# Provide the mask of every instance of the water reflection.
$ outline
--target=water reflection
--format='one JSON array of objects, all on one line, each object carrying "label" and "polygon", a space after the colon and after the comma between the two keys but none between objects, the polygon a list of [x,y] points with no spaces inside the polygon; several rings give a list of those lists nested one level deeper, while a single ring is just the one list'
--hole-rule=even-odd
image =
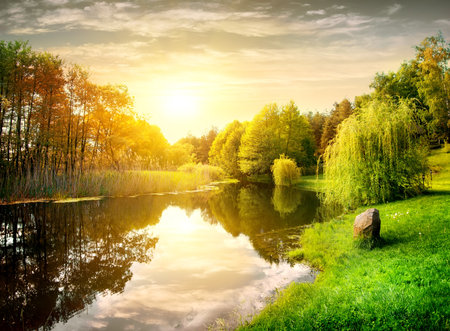
[{"label": "water reflection", "polygon": [[77,329],[104,327],[121,329],[128,326],[162,329],[182,327],[196,329],[240,305],[248,310],[257,309],[260,295],[268,295],[276,286],[283,286],[295,279],[311,280],[308,270],[301,266],[292,267],[282,261],[281,254],[269,247],[282,247],[298,226],[310,223],[316,215],[319,203],[314,193],[279,189],[258,185],[226,185],[218,191],[174,195],[108,199],[73,203],[35,203],[0,207],[1,227],[0,293],[3,299],[0,308],[0,329],[34,329],[39,327]]}]

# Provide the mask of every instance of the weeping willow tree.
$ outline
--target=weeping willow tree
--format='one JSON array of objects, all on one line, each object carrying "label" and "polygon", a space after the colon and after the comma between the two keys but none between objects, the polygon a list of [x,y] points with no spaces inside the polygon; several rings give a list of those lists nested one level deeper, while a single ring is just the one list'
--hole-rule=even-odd
[{"label": "weeping willow tree", "polygon": [[328,182],[325,192],[325,203],[337,203],[347,207],[355,207],[359,205],[384,202],[419,194],[424,188],[423,178],[426,168],[427,147],[417,139],[417,127],[413,119],[413,105],[405,100],[395,103],[388,101],[374,100],[356,114],[351,116],[341,124],[337,135],[333,143],[327,147],[324,155],[325,167],[325,177]]}]

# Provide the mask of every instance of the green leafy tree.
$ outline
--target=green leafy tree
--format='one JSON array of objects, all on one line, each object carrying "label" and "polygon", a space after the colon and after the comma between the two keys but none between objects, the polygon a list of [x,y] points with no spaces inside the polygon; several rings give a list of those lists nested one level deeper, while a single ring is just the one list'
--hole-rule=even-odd
[{"label": "green leafy tree", "polygon": [[291,186],[294,182],[300,178],[300,170],[297,166],[296,162],[282,154],[279,159],[275,159],[273,164],[271,168],[275,185],[280,186]]},{"label": "green leafy tree", "polygon": [[194,162],[194,146],[188,143],[178,142],[171,146],[170,146],[167,152],[167,167],[169,168],[176,169],[180,166],[185,164]]},{"label": "green leafy tree", "polygon": [[282,154],[293,159],[304,168],[314,164],[314,140],[309,122],[305,116],[301,115],[293,101],[282,107],[281,112],[276,104],[271,104],[264,107],[249,124],[242,137],[239,153],[239,160],[240,168],[243,173],[248,175],[259,174],[269,174],[272,163],[276,159]]},{"label": "green leafy tree", "polygon": [[232,123],[228,124],[226,128],[218,134],[211,147],[209,154],[210,165],[211,164],[222,167],[227,173],[233,176],[238,177],[242,176],[239,166],[238,160],[239,162],[238,154],[242,136],[245,130],[246,124],[243,124],[238,121],[233,121]]},{"label": "green leafy tree", "polygon": [[325,194],[325,201],[329,203],[338,203],[348,207],[355,207],[361,204],[367,204],[383,202],[418,194],[424,189],[422,177],[426,168],[426,159],[427,151],[423,146],[417,135],[417,127],[414,121],[414,105],[408,101],[392,102],[375,99],[360,110],[358,114],[351,116],[342,123],[333,144],[329,145],[324,153],[325,167],[325,176],[327,183]]},{"label": "green leafy tree", "polygon": [[239,152],[239,163],[241,171],[245,174],[262,174],[270,172],[270,167],[274,160],[280,155],[282,150],[281,133],[279,122],[279,111],[276,104],[269,104],[262,109],[249,124],[243,135]]},{"label": "green leafy tree", "polygon": [[312,135],[312,130],[307,118],[301,115],[297,107],[293,101],[282,107],[280,117],[282,153],[287,156],[293,158],[296,162],[304,167],[310,166],[314,164],[314,160],[313,156],[315,149],[314,139]]}]

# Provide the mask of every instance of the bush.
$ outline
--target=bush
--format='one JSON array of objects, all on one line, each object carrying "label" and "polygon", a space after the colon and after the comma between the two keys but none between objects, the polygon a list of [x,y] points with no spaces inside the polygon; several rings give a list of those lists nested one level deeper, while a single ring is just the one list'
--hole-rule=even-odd
[{"label": "bush", "polygon": [[418,138],[417,126],[413,119],[414,111],[413,106],[404,100],[397,103],[386,101],[374,100],[365,107],[361,109],[359,113],[350,117],[341,124],[334,142],[327,147],[324,156],[325,165],[324,172],[327,183],[325,190],[325,202],[341,204],[345,207],[355,207],[362,204],[369,204],[390,201],[418,194],[424,189],[423,176],[427,167],[426,163],[427,149],[425,144],[421,144]]},{"label": "bush", "polygon": [[297,180],[300,176],[300,170],[297,166],[295,161],[289,158],[282,154],[279,159],[275,159],[273,164],[271,168],[275,185],[284,186],[288,186],[292,185],[293,181]]}]

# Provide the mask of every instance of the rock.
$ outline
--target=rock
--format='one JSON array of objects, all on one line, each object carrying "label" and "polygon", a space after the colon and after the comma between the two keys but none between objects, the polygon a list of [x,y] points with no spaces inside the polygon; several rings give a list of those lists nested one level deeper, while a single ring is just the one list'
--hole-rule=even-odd
[{"label": "rock", "polygon": [[376,239],[380,237],[380,231],[381,221],[379,215],[379,211],[374,208],[365,211],[357,216],[356,216],[353,228],[354,228],[353,237],[355,238],[359,237],[366,238],[371,238]]}]

